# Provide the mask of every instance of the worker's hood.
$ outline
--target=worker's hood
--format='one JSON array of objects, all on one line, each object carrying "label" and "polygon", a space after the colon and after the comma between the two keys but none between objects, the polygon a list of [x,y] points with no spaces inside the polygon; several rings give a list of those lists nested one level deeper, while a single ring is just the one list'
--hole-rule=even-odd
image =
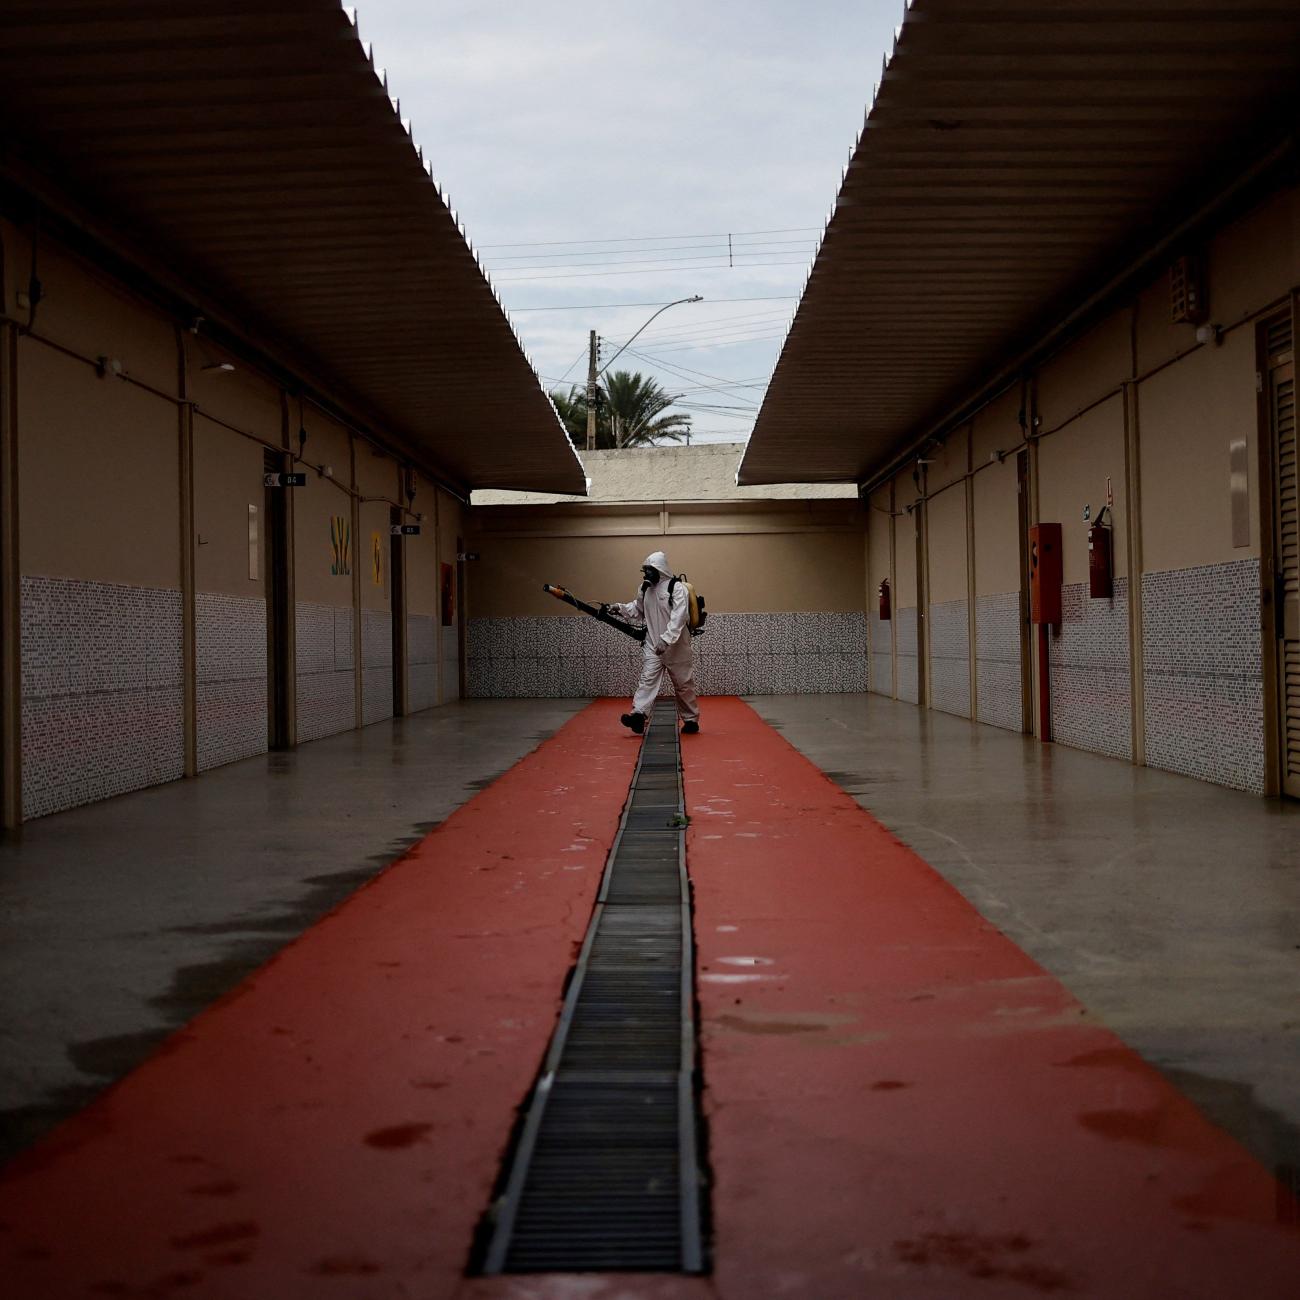
[{"label": "worker's hood", "polygon": [[664,577],[670,576],[672,571],[665,553],[658,551],[647,556],[643,563],[643,567],[649,566],[654,568]]}]

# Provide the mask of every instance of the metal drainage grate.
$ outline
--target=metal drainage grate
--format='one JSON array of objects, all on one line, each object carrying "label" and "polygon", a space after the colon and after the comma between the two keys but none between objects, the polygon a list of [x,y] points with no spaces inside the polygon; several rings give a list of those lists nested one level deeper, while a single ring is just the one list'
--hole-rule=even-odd
[{"label": "metal drainage grate", "polygon": [[696,1139],[691,922],[685,863],[683,802],[675,712],[661,707],[647,731],[619,832],[608,860],[595,910],[499,1201],[482,1272],[619,1271],[701,1272],[704,1268]]}]

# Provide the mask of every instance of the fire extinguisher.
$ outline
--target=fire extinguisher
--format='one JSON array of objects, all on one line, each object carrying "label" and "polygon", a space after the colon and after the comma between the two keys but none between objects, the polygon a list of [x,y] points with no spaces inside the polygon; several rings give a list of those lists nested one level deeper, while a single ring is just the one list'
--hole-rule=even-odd
[{"label": "fire extinguisher", "polygon": [[886,578],[880,583],[878,591],[878,613],[880,621],[889,621],[891,617],[890,590],[889,580]]},{"label": "fire extinguisher", "polygon": [[1089,590],[1090,599],[1111,599],[1113,595],[1112,564],[1112,529],[1109,521],[1110,507],[1106,506],[1099,513],[1097,520],[1088,528]]}]

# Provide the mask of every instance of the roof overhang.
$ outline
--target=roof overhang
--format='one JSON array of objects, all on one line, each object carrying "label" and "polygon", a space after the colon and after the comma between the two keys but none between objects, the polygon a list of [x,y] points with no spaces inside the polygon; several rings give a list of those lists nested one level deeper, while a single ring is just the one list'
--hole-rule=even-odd
[{"label": "roof overhang", "polygon": [[163,0],[9,0],[0,10],[0,169],[27,193],[65,195],[141,267],[155,268],[207,315],[313,384],[352,418],[404,448],[422,466],[458,485],[584,493],[582,466],[453,212],[444,201],[349,16],[332,0],[294,0],[267,6],[256,0],[223,0],[202,8]]},{"label": "roof overhang", "polygon": [[1138,3],[1101,9],[1089,0],[914,0],[886,66],[755,425],[738,477],[740,483],[870,481],[907,447],[955,421],[1093,316],[1196,225],[1277,164],[1291,166],[1300,65],[1300,8],[1291,0],[1268,0],[1238,7],[1213,0]]}]

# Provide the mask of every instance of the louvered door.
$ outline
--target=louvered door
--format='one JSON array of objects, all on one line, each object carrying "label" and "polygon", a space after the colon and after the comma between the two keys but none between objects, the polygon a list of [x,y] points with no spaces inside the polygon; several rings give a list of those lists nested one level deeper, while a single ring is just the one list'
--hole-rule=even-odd
[{"label": "louvered door", "polygon": [[1275,592],[1275,615],[1277,636],[1280,772],[1283,793],[1300,798],[1300,471],[1297,455],[1294,359],[1290,313],[1267,326],[1268,373],[1267,383],[1270,429],[1273,447],[1275,519],[1274,542]]}]

